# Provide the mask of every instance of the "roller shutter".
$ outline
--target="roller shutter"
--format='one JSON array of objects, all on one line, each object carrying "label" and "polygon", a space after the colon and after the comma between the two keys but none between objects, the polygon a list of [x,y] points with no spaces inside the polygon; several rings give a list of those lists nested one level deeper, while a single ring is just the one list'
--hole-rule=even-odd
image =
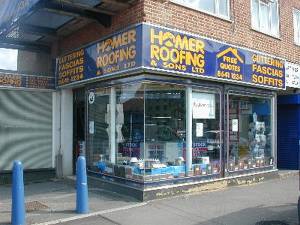
[{"label": "roller shutter", "polygon": [[0,90],[0,171],[7,170],[11,170],[13,161],[18,160],[22,161],[25,169],[52,168],[52,93],[50,92],[24,91]]}]

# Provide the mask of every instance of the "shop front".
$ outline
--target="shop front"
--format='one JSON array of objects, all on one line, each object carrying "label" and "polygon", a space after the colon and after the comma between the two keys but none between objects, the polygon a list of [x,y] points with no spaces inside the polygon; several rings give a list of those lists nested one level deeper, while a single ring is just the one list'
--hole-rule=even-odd
[{"label": "shop front", "polygon": [[59,58],[57,66],[58,86],[62,89],[84,86],[86,102],[85,136],[87,165],[89,174],[100,179],[142,188],[162,186],[168,184],[182,184],[191,182],[215,180],[276,170],[276,90],[285,89],[284,61],[276,57],[210,40],[191,34],[148,24],[138,24]]}]

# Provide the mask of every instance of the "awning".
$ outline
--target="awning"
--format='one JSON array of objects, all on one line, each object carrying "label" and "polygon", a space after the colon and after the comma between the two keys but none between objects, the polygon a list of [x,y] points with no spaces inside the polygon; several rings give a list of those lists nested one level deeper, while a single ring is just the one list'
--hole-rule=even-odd
[{"label": "awning", "polygon": [[109,27],[111,24],[111,20],[112,16],[125,9],[135,2],[135,0],[2,0],[0,8],[0,47],[9,48],[25,49],[35,51],[43,51],[50,52],[51,45],[58,37],[65,36],[79,29],[92,21],[96,21],[104,27]]}]

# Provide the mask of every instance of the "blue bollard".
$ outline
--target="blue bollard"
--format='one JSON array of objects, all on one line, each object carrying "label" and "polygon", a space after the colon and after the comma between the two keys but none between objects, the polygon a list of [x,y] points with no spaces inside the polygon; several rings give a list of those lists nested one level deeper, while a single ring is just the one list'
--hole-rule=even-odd
[{"label": "blue bollard", "polygon": [[85,157],[81,156],[79,156],[77,160],[76,169],[76,187],[77,191],[76,200],[76,212],[79,214],[84,214],[89,212],[88,199],[88,188],[87,181],[86,166],[86,162]]},{"label": "blue bollard", "polygon": [[12,225],[22,225],[26,224],[25,219],[25,211],[24,192],[23,171],[23,167],[21,162],[19,161],[14,161],[13,168],[12,192],[12,204],[11,221]]}]

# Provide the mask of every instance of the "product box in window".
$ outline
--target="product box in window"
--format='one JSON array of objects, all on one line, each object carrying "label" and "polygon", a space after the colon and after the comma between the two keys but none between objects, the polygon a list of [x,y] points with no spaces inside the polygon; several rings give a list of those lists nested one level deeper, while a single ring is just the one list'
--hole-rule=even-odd
[{"label": "product box in window", "polygon": [[105,169],[104,173],[111,175],[114,175],[114,167],[112,163],[107,163]]},{"label": "product box in window", "polygon": [[261,157],[256,157],[255,162],[256,167],[261,167],[262,166],[263,158]]},{"label": "product box in window", "polygon": [[235,166],[234,162],[229,162],[228,169],[230,171],[234,171],[234,164]]},{"label": "product box in window", "polygon": [[240,170],[241,170],[245,169],[244,162],[245,161],[239,161],[238,165],[239,169]]},{"label": "product box in window", "polygon": [[266,160],[262,159],[260,161],[260,166],[263,167],[265,166],[265,161]]},{"label": "product box in window", "polygon": [[209,164],[207,164],[206,167],[206,171],[208,175],[211,174],[212,174],[212,166]]},{"label": "product box in window", "polygon": [[130,166],[125,166],[125,177],[131,179],[132,179],[133,175],[133,168]]},{"label": "product box in window", "polygon": [[195,165],[194,168],[194,176],[196,176],[201,175],[201,170],[200,165]]}]

